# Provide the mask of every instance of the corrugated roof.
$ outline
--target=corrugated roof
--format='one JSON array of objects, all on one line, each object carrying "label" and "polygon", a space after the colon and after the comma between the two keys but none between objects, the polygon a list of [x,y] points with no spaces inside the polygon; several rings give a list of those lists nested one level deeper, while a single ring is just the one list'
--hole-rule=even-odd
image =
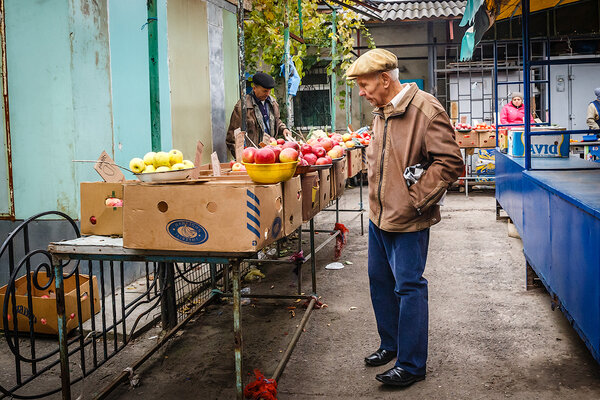
[{"label": "corrugated roof", "polygon": [[[381,10],[377,13],[384,21],[394,21],[411,20],[452,17],[458,17],[462,16],[464,10],[467,2],[466,0],[450,1],[428,1],[408,0],[406,1],[385,1],[380,2],[372,1],[368,3],[375,6]],[[365,21],[375,21],[375,19],[362,16]]]}]

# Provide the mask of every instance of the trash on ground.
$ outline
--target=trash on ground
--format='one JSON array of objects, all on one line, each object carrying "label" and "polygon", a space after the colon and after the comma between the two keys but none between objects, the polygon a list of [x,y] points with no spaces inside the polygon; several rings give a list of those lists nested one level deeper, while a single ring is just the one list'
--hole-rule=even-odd
[{"label": "trash on ground", "polygon": [[337,270],[345,268],[344,267],[344,265],[342,263],[338,262],[334,262],[327,265],[326,265],[325,269],[333,270]]}]

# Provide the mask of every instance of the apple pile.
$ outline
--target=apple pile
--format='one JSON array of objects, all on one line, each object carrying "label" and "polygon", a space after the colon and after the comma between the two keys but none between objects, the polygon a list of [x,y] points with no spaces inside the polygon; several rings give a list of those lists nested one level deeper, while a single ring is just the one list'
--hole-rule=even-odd
[{"label": "apple pile", "polygon": [[468,124],[464,123],[458,123],[455,125],[455,129],[458,130],[470,130],[474,129]]},{"label": "apple pile", "polygon": [[353,148],[359,145],[368,146],[370,142],[371,137],[368,132],[361,133],[354,132],[342,134],[334,133],[329,137],[333,140],[338,142],[342,146],[346,148]]},{"label": "apple pile", "polygon": [[194,164],[188,160],[184,160],[182,152],[173,148],[168,153],[163,151],[157,152],[148,152],[143,158],[134,158],[130,161],[129,166],[130,170],[137,174],[142,173],[162,172],[194,168]]},{"label": "apple pile", "polygon": [[495,125],[494,124],[490,125],[483,123],[478,123],[473,129],[482,131],[486,131],[495,129]]},{"label": "apple pile", "polygon": [[269,145],[258,149],[254,147],[246,147],[242,154],[242,161],[246,163],[267,164],[292,162],[299,161],[300,153],[300,145],[295,142],[278,139],[278,141],[274,141]]}]

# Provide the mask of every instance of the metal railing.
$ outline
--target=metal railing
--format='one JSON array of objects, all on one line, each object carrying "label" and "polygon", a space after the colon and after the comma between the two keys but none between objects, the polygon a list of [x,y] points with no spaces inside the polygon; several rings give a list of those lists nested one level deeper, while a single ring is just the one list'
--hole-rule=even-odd
[{"label": "metal railing", "polygon": [[[169,269],[156,263],[137,263],[90,260],[71,261],[63,265],[63,280],[68,336],[66,346],[71,368],[70,379],[64,383],[58,377],[60,370],[60,350],[57,333],[50,332],[57,319],[56,299],[61,296],[55,293],[55,277],[52,255],[44,248],[31,249],[31,229],[40,226],[40,220],[49,218],[65,220],[70,227],[65,237],[53,238],[45,235],[43,247],[52,241],[81,237],[76,222],[64,213],[52,211],[38,214],[24,221],[10,233],[0,248],[0,268],[9,272],[8,284],[0,290],[3,295],[2,327],[5,341],[0,341],[0,351],[3,360],[14,359],[14,373],[4,373],[0,381],[0,398],[30,399],[49,396],[60,392],[65,384],[69,386],[81,381],[98,369],[123,349],[133,339],[161,320],[162,307],[158,307],[165,299],[165,293],[174,294],[174,313],[170,315],[170,325],[162,329],[174,329],[197,305],[206,303],[211,296],[211,290],[228,283],[223,275],[224,266],[220,264],[171,264],[172,280],[157,275],[169,273]],[[132,290],[124,272],[129,268],[140,268],[142,277],[137,280]],[[51,307],[42,316],[40,302],[47,302]],[[43,376],[44,385],[31,384]]]}]

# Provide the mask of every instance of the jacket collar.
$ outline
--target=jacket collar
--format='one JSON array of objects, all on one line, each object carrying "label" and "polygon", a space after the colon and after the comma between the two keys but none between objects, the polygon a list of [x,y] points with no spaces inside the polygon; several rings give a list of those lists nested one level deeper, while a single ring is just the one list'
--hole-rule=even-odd
[{"label": "jacket collar", "polygon": [[[257,102],[252,94],[247,94],[246,97],[246,108],[250,109],[254,108],[255,105],[258,106]],[[270,94],[265,101],[265,102],[270,104],[272,108],[273,106],[274,99]]]},{"label": "jacket collar", "polygon": [[404,114],[418,91],[418,86],[414,83],[409,83],[409,88],[400,101],[395,107],[390,103],[389,103],[383,107],[379,107],[373,110],[373,114],[386,118],[391,116],[395,116]]}]

